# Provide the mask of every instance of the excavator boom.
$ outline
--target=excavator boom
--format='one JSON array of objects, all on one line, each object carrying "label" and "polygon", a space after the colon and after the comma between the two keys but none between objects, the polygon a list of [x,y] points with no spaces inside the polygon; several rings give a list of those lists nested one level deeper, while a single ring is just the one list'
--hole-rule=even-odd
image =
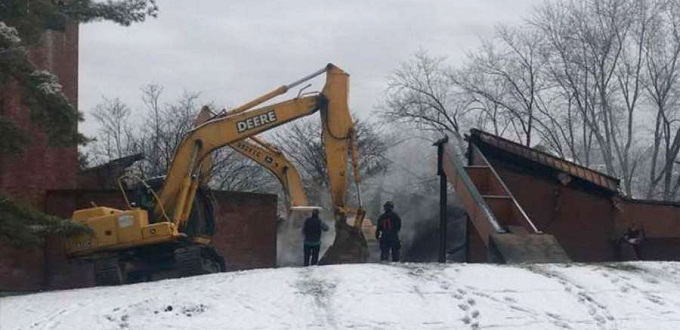
[{"label": "excavator boom", "polygon": [[[178,147],[161,191],[160,200],[173,223],[178,227],[182,227],[190,210],[193,198],[191,193],[193,185],[198,185],[200,179],[196,170],[202,160],[214,150],[250,136],[255,135],[293,120],[316,112],[319,108],[324,106],[325,101],[322,96],[308,96],[287,101],[222,118],[211,120],[188,133]],[[161,206],[157,204],[155,212],[158,216],[162,211]]]},{"label": "excavator boom", "polygon": [[[160,194],[160,201],[155,210],[156,215],[160,216],[164,209],[178,228],[183,226],[192,207],[193,193],[200,180],[200,173],[196,171],[203,159],[214,150],[258,134],[301,117],[320,111],[323,129],[322,134],[326,156],[329,185],[336,222],[344,219],[347,214],[346,195],[348,186],[347,175],[348,152],[356,152],[351,146],[353,142],[353,122],[348,108],[349,75],[330,63],[326,68],[289,85],[283,86],[231,111],[225,116],[213,119],[189,132],[179,145]],[[322,92],[254,109],[252,108],[289,90],[292,87],[325,72],[326,81]],[[357,221],[356,227],[361,227],[361,221]]]}]

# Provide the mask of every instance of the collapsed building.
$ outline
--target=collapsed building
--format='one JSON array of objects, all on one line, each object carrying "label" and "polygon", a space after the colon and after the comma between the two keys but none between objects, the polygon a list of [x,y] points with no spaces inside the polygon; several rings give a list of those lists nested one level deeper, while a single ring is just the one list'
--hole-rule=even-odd
[{"label": "collapsed building", "polygon": [[[680,260],[680,203],[633,199],[622,194],[618,179],[552,155],[473,128],[467,137],[467,148],[463,151],[459,143],[448,143],[443,154],[443,165],[457,203],[465,209],[467,221],[465,240],[467,262],[600,262],[634,260]],[[640,244],[630,244],[626,235],[633,230],[639,232]]]}]

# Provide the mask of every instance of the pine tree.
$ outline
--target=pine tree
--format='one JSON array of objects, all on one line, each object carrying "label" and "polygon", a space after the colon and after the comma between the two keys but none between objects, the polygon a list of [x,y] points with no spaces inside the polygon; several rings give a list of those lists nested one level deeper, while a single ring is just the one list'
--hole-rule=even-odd
[{"label": "pine tree", "polygon": [[[56,76],[49,72],[37,68],[28,58],[28,49],[40,40],[40,36],[46,29],[63,30],[68,21],[87,22],[106,20],[115,22],[124,26],[143,21],[149,16],[155,17],[158,10],[154,0],[124,0],[101,2],[86,0],[3,0],[0,4],[0,92],[3,97],[7,97],[7,89],[13,81],[17,83],[24,102],[30,110],[31,119],[40,125],[47,135],[51,146],[70,146],[86,142],[85,137],[77,132],[77,121],[82,120],[82,116],[66,98]],[[19,153],[28,141],[28,136],[19,128],[9,121],[0,118],[0,154]]]},{"label": "pine tree", "polygon": [[[9,97],[8,87],[13,85],[17,86],[24,102],[29,110],[31,120],[40,126],[48,138],[49,143],[54,146],[72,146],[86,142],[85,137],[77,132],[77,123],[83,117],[66,98],[56,76],[50,72],[38,69],[28,58],[28,49],[38,43],[41,35],[46,29],[55,30],[64,30],[69,21],[82,23],[105,20],[112,21],[124,26],[143,21],[148,17],[155,17],[158,10],[154,0],[122,0],[102,2],[87,0],[1,0],[0,5],[0,101],[5,97]],[[0,195],[0,241],[6,241],[18,246],[28,247],[40,244],[44,236],[50,234],[69,235],[88,231],[87,227],[69,220],[64,220],[44,214],[31,208],[12,201]],[[20,153],[29,140],[28,135],[10,121],[0,117],[0,156]]]},{"label": "pine tree", "polygon": [[37,246],[43,242],[43,238],[48,235],[53,235],[68,236],[76,234],[87,234],[92,232],[86,225],[44,214],[28,206],[20,204],[0,195],[0,241],[7,242],[17,247],[28,248]]}]

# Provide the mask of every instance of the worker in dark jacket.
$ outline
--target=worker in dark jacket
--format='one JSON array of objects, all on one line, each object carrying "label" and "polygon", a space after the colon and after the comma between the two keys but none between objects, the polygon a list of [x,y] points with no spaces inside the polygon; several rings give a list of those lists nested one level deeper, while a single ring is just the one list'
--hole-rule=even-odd
[{"label": "worker in dark jacket", "polygon": [[311,265],[316,265],[318,262],[319,253],[321,241],[321,235],[322,231],[328,231],[329,227],[324,223],[323,223],[319,217],[319,209],[314,209],[311,216],[305,220],[303,227],[304,241],[304,266],[310,266],[310,256],[311,258]]},{"label": "worker in dark jacket", "polygon": [[377,227],[375,236],[377,240],[379,240],[381,252],[381,261],[387,261],[391,251],[392,261],[396,262],[399,261],[400,254],[399,254],[401,246],[399,236],[399,232],[401,228],[401,219],[394,211],[394,204],[392,201],[388,201],[383,205],[384,209],[384,213],[380,215],[377,221]]}]

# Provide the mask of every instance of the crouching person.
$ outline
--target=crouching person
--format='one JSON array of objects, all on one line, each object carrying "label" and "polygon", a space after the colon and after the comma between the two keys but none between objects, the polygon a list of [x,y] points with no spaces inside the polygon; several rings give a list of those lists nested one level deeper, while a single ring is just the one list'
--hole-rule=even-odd
[{"label": "crouching person", "polygon": [[311,216],[305,220],[303,227],[304,241],[304,266],[314,265],[318,264],[320,246],[321,242],[321,237],[322,231],[328,231],[328,226],[324,223],[323,223],[319,217],[319,209],[314,209]]}]

